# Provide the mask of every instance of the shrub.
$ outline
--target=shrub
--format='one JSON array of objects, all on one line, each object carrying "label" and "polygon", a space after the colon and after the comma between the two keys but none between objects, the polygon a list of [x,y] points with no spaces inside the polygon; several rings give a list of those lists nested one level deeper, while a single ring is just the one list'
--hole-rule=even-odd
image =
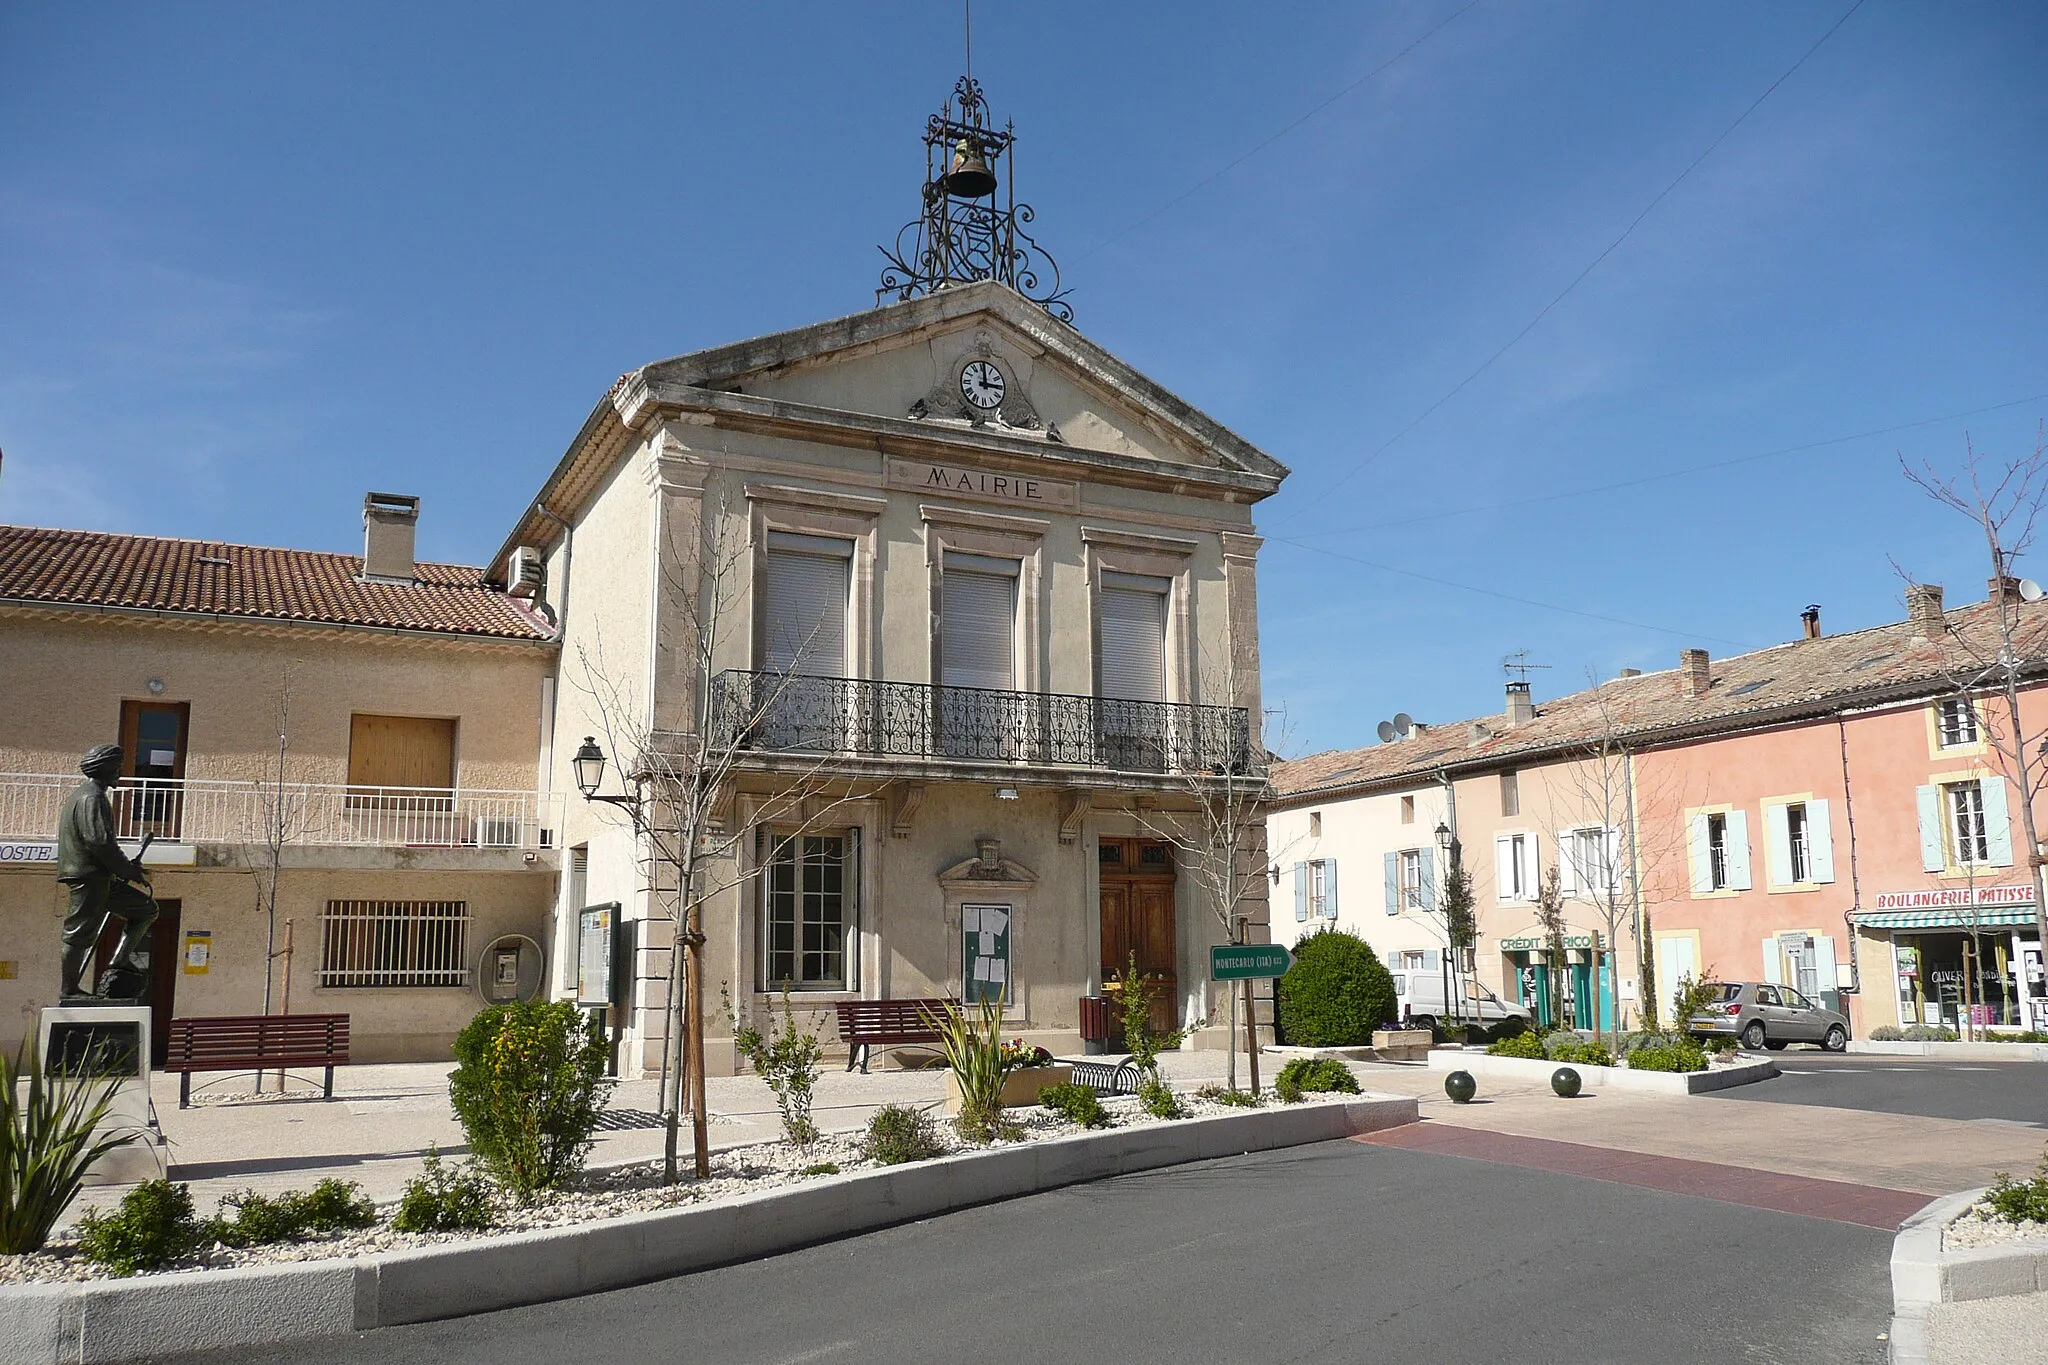
[{"label": "shrub", "polygon": [[2018,1182],[2003,1172],[1996,1173],[1992,1185],[1979,1203],[1988,1206],[1998,1218],[2009,1223],[2034,1222],[2048,1222],[2048,1160],[2044,1160],[2035,1178]]},{"label": "shrub", "polygon": [[203,1243],[207,1228],[195,1217],[189,1186],[159,1178],[141,1183],[127,1193],[111,1215],[89,1208],[80,1221],[79,1247],[87,1259],[120,1277],[160,1268],[194,1253]]},{"label": "shrub", "polygon": [[1903,1030],[1903,1040],[1919,1042],[1953,1042],[1959,1038],[1955,1030],[1943,1026],[1933,1025],[1912,1025]]},{"label": "shrub", "polygon": [[1275,1080],[1275,1092],[1284,1102],[1298,1103],[1306,1093],[1359,1093],[1359,1086],[1355,1077],[1343,1063],[1333,1058],[1294,1058],[1284,1065]]},{"label": "shrub", "polygon": [[1077,1082],[1042,1088],[1039,1094],[1040,1105],[1085,1128],[1106,1128],[1112,1126],[1113,1120],[1101,1104],[1096,1092],[1092,1087]]},{"label": "shrub", "polygon": [[800,1174],[804,1176],[820,1176],[840,1173],[840,1168],[836,1162],[825,1161],[807,1165],[801,1169]]},{"label": "shrub", "polygon": [[1644,1043],[1627,1054],[1628,1067],[1635,1070],[1671,1072],[1693,1072],[1705,1069],[1708,1063],[1704,1051],[1689,1039],[1671,1038],[1660,1041]]},{"label": "shrub", "polygon": [[1717,1036],[1705,1041],[1704,1045],[1706,1050],[1712,1054],[1720,1054],[1739,1050],[1739,1043],[1735,1038],[1726,1036]]},{"label": "shrub", "polygon": [[0,1055],[0,1255],[28,1253],[42,1248],[58,1218],[76,1195],[91,1164],[129,1139],[127,1131],[95,1135],[120,1085],[119,1079],[49,1085],[32,1053],[19,1051],[11,1062]]},{"label": "shrub", "polygon": [[871,1116],[861,1150],[862,1157],[885,1166],[932,1158],[944,1154],[945,1146],[928,1112],[918,1107],[885,1104]]},{"label": "shrub", "polygon": [[1880,1025],[1870,1030],[1869,1036],[1872,1041],[1901,1041],[1905,1037],[1902,1029],[1894,1025]]},{"label": "shrub", "polygon": [[1290,1044],[1313,1047],[1369,1045],[1375,1025],[1398,1010],[1391,976],[1365,941],[1340,929],[1326,928],[1299,942],[1294,949],[1294,963],[1280,980],[1278,1009],[1281,1032]]},{"label": "shrub", "polygon": [[1546,1058],[1542,1040],[1535,1033],[1525,1032],[1501,1039],[1488,1046],[1486,1050],[1489,1055],[1504,1056],[1540,1060]]},{"label": "shrub", "polygon": [[1544,1038],[1544,1052],[1547,1059],[1567,1064],[1611,1066],[1614,1060],[1605,1048],[1596,1042],[1581,1038],[1576,1032],[1558,1029]]},{"label": "shrub", "polygon": [[1187,1035],[1186,1029],[1158,1035],[1152,1031],[1150,1004],[1154,992],[1150,983],[1138,969],[1136,954],[1132,953],[1116,984],[1121,1008],[1124,1045],[1132,1064],[1145,1074],[1157,1074],[1157,1054],[1163,1051],[1178,1048]]},{"label": "shrub", "polygon": [[1005,1072],[1001,1036],[1003,1005],[999,999],[981,1001],[973,1020],[961,1008],[948,1008],[926,1019],[940,1034],[939,1046],[953,1074],[960,1101],[960,1112],[955,1121],[956,1131],[969,1142],[984,1144],[1015,1132],[1015,1125],[1005,1121],[1001,1097]]},{"label": "shrub", "polygon": [[478,1013],[456,1038],[454,1051],[458,1064],[450,1079],[450,1099],[472,1150],[497,1182],[523,1202],[540,1190],[558,1187],[581,1170],[611,1084],[603,1077],[608,1053],[596,1029],[570,1001],[528,1001],[489,1007]]},{"label": "shrub", "polygon": [[248,1190],[226,1196],[219,1212],[206,1229],[211,1237],[232,1247],[246,1247],[266,1243],[299,1240],[309,1235],[370,1227],[377,1222],[376,1209],[357,1184],[327,1177],[308,1192],[289,1191],[273,1197]]},{"label": "shrub", "polygon": [[1249,1092],[1236,1090],[1213,1084],[1203,1085],[1196,1093],[1197,1098],[1227,1106],[1244,1108],[1259,1107],[1260,1101],[1257,1096]]},{"label": "shrub", "polygon": [[1138,1096],[1142,1108],[1152,1116],[1162,1119],[1178,1119],[1186,1116],[1187,1110],[1169,1084],[1155,1073],[1144,1080],[1139,1087]]},{"label": "shrub", "polygon": [[766,1036],[750,1024],[742,1025],[731,1012],[728,998],[728,1012],[733,1021],[735,1046],[770,1089],[775,1098],[786,1141],[805,1154],[820,1135],[811,1117],[814,1087],[821,1071],[822,1049],[815,1035],[799,1032],[794,1019],[789,990],[785,984],[782,999],[782,1027],[778,1033],[772,1020]]},{"label": "shrub", "polygon": [[490,1188],[484,1176],[468,1163],[459,1168],[443,1164],[437,1147],[430,1146],[424,1154],[425,1166],[422,1174],[407,1183],[391,1220],[393,1231],[412,1233],[485,1230],[495,1221]]}]

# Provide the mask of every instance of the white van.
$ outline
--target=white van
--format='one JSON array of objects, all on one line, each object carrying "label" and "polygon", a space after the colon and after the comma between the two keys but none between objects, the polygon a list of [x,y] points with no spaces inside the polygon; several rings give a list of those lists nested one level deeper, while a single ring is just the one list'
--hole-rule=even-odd
[{"label": "white van", "polygon": [[1397,1007],[1404,1021],[1419,1027],[1433,1027],[1439,1022],[1460,1017],[1489,1026],[1518,1018],[1525,1026],[1534,1027],[1533,1014],[1527,1007],[1506,1002],[1481,985],[1477,1000],[1470,995],[1471,981],[1452,977],[1450,983],[1457,1003],[1456,1007],[1446,1006],[1445,978],[1441,971],[1418,969],[1391,971],[1397,1000]]}]

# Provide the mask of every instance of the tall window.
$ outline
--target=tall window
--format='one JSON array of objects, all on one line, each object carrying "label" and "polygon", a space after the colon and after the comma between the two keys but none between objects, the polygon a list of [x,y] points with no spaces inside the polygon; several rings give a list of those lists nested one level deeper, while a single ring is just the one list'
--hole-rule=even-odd
[{"label": "tall window", "polygon": [[1980,739],[1980,729],[1972,700],[1966,697],[1943,699],[1939,706],[1938,730],[1940,748],[1950,748],[1976,745]]},{"label": "tall window", "polygon": [[1101,697],[1132,701],[1156,702],[1165,701],[1166,616],[1169,579],[1105,571],[1098,599],[1100,652],[1098,686]]},{"label": "tall window", "polygon": [[1535,839],[1529,834],[1501,835],[1497,840],[1497,885],[1500,899],[1514,901],[1533,900],[1535,895]]},{"label": "tall window", "polygon": [[1730,884],[1729,871],[1729,853],[1727,819],[1726,814],[1711,814],[1707,818],[1708,852],[1711,889],[1716,890],[1728,889]]},{"label": "tall window", "polygon": [[939,681],[947,690],[940,695],[938,720],[943,752],[953,757],[1001,760],[1020,757],[1016,747],[1024,738],[1012,695],[1017,684],[1016,627],[1020,561],[949,552],[944,557],[940,591]]},{"label": "tall window", "polygon": [[835,678],[846,676],[847,621],[853,548],[851,540],[771,531],[768,546],[764,610],[763,669],[773,672]]},{"label": "tall window", "polygon": [[1420,850],[1407,850],[1399,853],[1399,883],[1400,903],[1403,909],[1419,910],[1425,908],[1422,857]]},{"label": "tall window", "polygon": [[1804,803],[1794,803],[1785,808],[1790,879],[1794,883],[1812,881],[1812,871],[1808,811]]},{"label": "tall window", "polygon": [[1956,864],[1965,865],[1990,861],[1982,786],[1977,780],[1949,785],[1945,790],[1949,805],[1951,846]]},{"label": "tall window", "polygon": [[1596,898],[1603,898],[1611,888],[1613,872],[1608,848],[1609,842],[1607,831],[1599,828],[1572,830],[1569,845],[1576,874],[1576,885],[1581,893]]},{"label": "tall window", "polygon": [[1326,864],[1320,859],[1308,863],[1308,906],[1311,918],[1328,918],[1328,884]]},{"label": "tall window", "polygon": [[1520,815],[1518,773],[1514,771],[1500,773],[1500,787],[1501,813],[1503,817],[1514,817]]},{"label": "tall window", "polygon": [[843,990],[855,988],[847,942],[854,932],[855,881],[854,831],[828,834],[779,834],[772,836],[763,875],[763,986],[768,989]]}]

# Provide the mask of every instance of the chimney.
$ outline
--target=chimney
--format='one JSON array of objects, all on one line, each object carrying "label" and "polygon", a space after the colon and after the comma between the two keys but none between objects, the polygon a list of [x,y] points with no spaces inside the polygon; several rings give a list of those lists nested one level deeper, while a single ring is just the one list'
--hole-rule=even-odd
[{"label": "chimney", "polygon": [[363,514],[366,538],[363,575],[366,579],[409,583],[415,580],[415,535],[420,500],[415,496],[370,492],[365,498]]},{"label": "chimney", "polygon": [[1820,604],[1809,604],[1801,614],[1804,639],[1820,639]]},{"label": "chimney", "polygon": [[1993,577],[1987,580],[1988,600],[1994,603],[2001,601],[2016,602],[2020,600],[2020,580],[2010,576],[2002,575]]},{"label": "chimney", "polygon": [[1524,724],[1534,719],[1535,712],[1529,684],[1525,679],[1506,683],[1506,720],[1509,725]]},{"label": "chimney", "polygon": [[1642,676],[1642,670],[1634,667],[1622,667],[1619,672],[1619,677],[1623,679],[1633,678]]},{"label": "chimney", "polygon": [[1683,695],[1690,697],[1700,697],[1710,688],[1711,682],[1709,653],[1706,649],[1690,648],[1680,651],[1680,677]]},{"label": "chimney", "polygon": [[1939,584],[1909,584],[1905,593],[1909,623],[1919,628],[1919,633],[1931,639],[1944,632],[1943,601],[1943,587]]}]

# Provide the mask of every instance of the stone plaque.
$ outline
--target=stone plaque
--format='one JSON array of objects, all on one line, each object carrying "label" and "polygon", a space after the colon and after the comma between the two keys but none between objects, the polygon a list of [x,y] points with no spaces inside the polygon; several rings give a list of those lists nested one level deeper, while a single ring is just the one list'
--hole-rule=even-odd
[{"label": "stone plaque", "polygon": [[923,493],[958,497],[1003,504],[1016,508],[1049,511],[1072,511],[1078,508],[1078,482],[1010,472],[978,469],[970,466],[892,458],[887,462],[887,479],[891,487]]}]

